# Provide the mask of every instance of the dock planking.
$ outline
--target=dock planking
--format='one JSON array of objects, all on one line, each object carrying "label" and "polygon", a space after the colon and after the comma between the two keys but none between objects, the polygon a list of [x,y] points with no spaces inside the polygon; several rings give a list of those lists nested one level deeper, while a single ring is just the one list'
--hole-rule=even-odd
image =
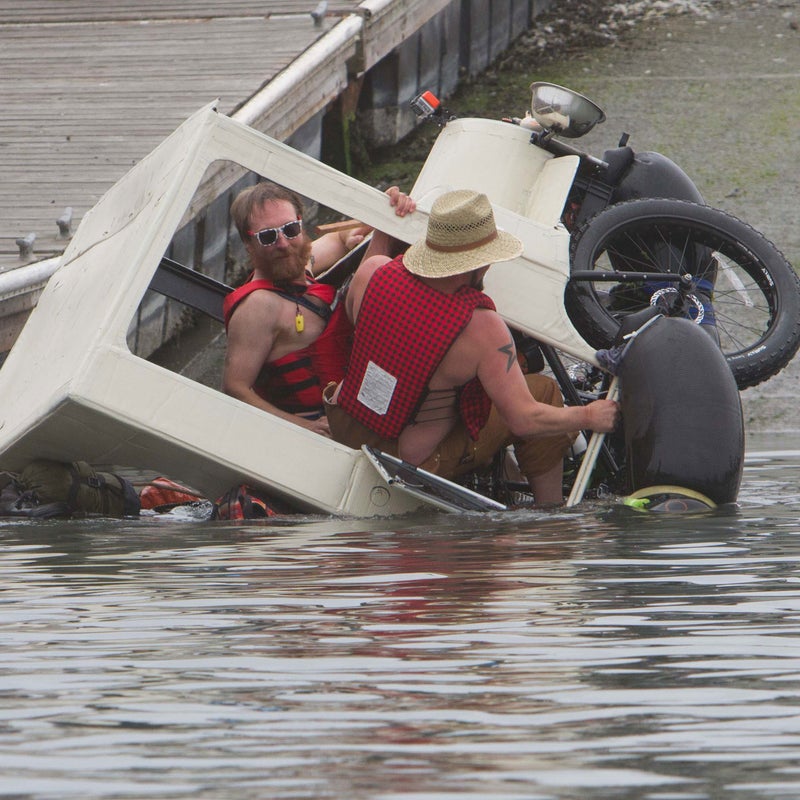
[{"label": "dock planking", "polygon": [[[36,233],[31,262],[61,253],[65,245],[56,222],[66,208],[73,208],[73,231],[82,217],[114,182],[198,108],[218,98],[220,112],[233,113],[344,19],[358,10],[358,2],[329,2],[321,25],[315,24],[310,13],[318,3],[298,0],[258,2],[195,2],[191,4],[141,0],[123,5],[39,0],[23,4],[0,0],[0,95],[4,100],[0,123],[0,273],[24,264],[15,239]],[[301,97],[310,87],[298,86],[299,101],[289,108],[299,126],[316,109],[304,108]],[[353,53],[345,49],[340,55],[342,71]],[[292,120],[281,121],[291,129]]]}]

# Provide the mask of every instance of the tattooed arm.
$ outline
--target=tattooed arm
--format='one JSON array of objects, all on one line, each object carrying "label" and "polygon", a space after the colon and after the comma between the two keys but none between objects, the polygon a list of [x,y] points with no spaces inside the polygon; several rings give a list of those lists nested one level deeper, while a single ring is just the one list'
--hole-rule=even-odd
[{"label": "tattooed arm", "polygon": [[618,405],[615,401],[601,400],[579,407],[558,407],[538,402],[531,396],[517,359],[516,348],[506,325],[497,314],[484,315],[480,336],[484,344],[478,364],[477,374],[498,411],[515,435],[527,438],[586,430],[612,431],[617,423],[619,415]]}]

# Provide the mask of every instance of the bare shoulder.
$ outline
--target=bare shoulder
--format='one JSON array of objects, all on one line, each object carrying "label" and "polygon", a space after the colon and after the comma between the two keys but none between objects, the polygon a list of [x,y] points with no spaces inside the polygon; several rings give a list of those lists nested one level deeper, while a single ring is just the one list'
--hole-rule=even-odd
[{"label": "bare shoulder", "polygon": [[506,370],[509,359],[514,353],[512,337],[503,319],[495,312],[488,309],[476,309],[467,325],[450,348],[442,363],[441,373],[447,385],[464,383],[479,373],[484,366],[496,361],[498,370]]},{"label": "bare shoulder", "polygon": [[257,289],[249,294],[240,301],[235,312],[235,316],[241,313],[242,316],[261,315],[268,313],[272,313],[282,305],[282,300],[279,295],[272,291],[264,289]]},{"label": "bare shoulder", "polygon": [[264,290],[255,290],[242,299],[236,307],[229,321],[229,335],[238,331],[245,331],[249,333],[275,328],[281,315],[282,299],[272,291]]},{"label": "bare shoulder", "polygon": [[490,309],[478,308],[474,312],[465,332],[469,336],[478,340],[488,349],[507,344],[512,338],[505,322],[497,312]]},{"label": "bare shoulder", "polygon": [[355,320],[357,318],[360,305],[370,279],[379,268],[391,260],[388,256],[381,255],[377,255],[366,259],[360,264],[354,275],[347,292],[346,305],[347,313],[351,320]]},{"label": "bare shoulder", "polygon": [[477,309],[466,329],[465,344],[476,361],[478,372],[489,370],[499,373],[507,373],[517,361],[516,350],[513,338],[507,325],[497,312],[486,309]]},{"label": "bare shoulder", "polygon": [[374,273],[382,266],[391,260],[388,256],[382,255],[377,255],[366,259],[360,264],[354,276],[354,282],[358,282],[361,284],[366,285]]}]

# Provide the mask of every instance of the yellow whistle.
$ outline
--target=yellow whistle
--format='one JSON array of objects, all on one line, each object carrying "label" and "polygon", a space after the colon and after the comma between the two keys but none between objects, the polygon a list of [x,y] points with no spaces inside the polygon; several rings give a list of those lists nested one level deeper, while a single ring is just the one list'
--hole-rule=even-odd
[{"label": "yellow whistle", "polygon": [[295,324],[296,330],[299,333],[303,332],[304,328],[304,318],[301,313],[297,313],[295,320]]}]

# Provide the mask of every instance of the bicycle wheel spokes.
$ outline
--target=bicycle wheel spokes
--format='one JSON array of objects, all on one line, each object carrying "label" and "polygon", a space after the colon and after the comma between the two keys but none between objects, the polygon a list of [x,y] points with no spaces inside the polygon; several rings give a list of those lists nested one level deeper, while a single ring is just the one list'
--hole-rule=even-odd
[{"label": "bicycle wheel spokes", "polygon": [[713,303],[721,345],[725,353],[738,353],[760,340],[770,330],[775,310],[775,301],[774,290],[760,286],[743,267],[741,263],[723,254],[719,255],[719,265],[713,298]]}]

